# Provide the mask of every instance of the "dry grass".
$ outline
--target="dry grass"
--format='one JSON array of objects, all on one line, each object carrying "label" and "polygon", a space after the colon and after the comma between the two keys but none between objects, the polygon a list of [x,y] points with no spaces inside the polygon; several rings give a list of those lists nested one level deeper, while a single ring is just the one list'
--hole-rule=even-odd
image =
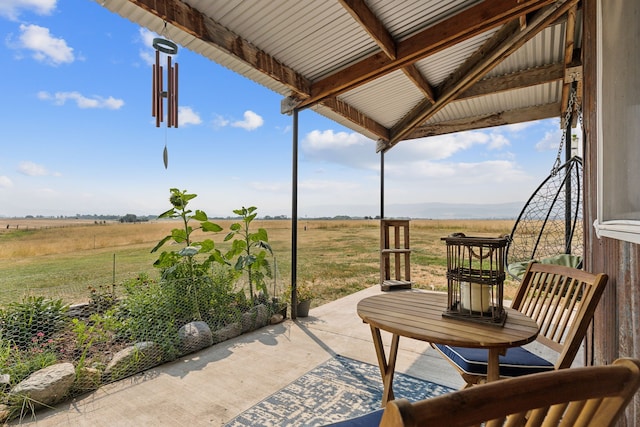
[{"label": "dry grass", "polygon": [[[25,220],[24,219],[18,229],[3,230],[0,236],[0,301],[13,298],[28,289],[30,293],[58,290],[53,293],[77,300],[85,298],[87,286],[97,286],[120,282],[141,272],[156,274],[152,265],[157,255],[148,253],[156,243],[179,224],[172,221],[156,221],[132,224],[79,222],[72,220]],[[313,305],[318,305],[370,286],[379,283],[379,220],[303,220],[298,223],[298,283],[310,283],[318,295]],[[446,261],[445,244],[439,239],[454,232],[462,232],[471,236],[496,236],[509,233],[513,225],[511,220],[412,220],[411,225],[411,275],[416,287],[430,289],[446,289],[445,269]],[[270,243],[274,249],[278,273],[274,281],[276,293],[284,292],[290,280],[291,256],[291,222],[284,220],[258,220],[251,224],[268,230]],[[221,249],[225,249],[223,232],[212,237]],[[232,220],[215,220],[227,231]],[[514,286],[509,284],[505,287],[507,296]]]}]

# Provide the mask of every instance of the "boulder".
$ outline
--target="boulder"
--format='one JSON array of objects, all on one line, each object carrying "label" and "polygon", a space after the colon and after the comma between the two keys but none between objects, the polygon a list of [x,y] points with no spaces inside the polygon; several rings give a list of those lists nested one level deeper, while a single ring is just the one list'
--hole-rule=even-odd
[{"label": "boulder", "polygon": [[68,394],[75,380],[75,369],[72,363],[60,363],[39,370],[35,372],[14,387],[9,393],[15,395],[26,396],[33,402],[36,407],[43,405],[51,406],[63,400]]},{"label": "boulder", "polygon": [[213,344],[217,343],[222,342],[240,335],[242,334],[242,327],[240,323],[236,322],[228,325],[222,328],[212,332]]},{"label": "boulder", "polygon": [[280,313],[276,313],[272,315],[269,322],[272,325],[277,324],[283,322],[284,318],[284,316]]},{"label": "boulder", "polygon": [[261,304],[254,307],[249,311],[242,314],[242,333],[257,329],[264,326],[268,324],[269,318],[269,311],[265,304]]},{"label": "boulder", "polygon": [[163,356],[162,350],[160,346],[154,342],[139,342],[116,353],[105,369],[103,376],[105,382],[118,380],[158,365],[162,362]]},{"label": "boulder", "polygon": [[207,323],[200,321],[195,321],[186,324],[179,329],[178,334],[180,342],[180,347],[184,354],[193,352],[213,345],[213,335]]},{"label": "boulder", "polygon": [[83,367],[78,369],[76,381],[74,387],[76,391],[84,391],[95,390],[99,388],[101,384],[102,380],[102,374],[100,370],[94,368],[88,367]]}]

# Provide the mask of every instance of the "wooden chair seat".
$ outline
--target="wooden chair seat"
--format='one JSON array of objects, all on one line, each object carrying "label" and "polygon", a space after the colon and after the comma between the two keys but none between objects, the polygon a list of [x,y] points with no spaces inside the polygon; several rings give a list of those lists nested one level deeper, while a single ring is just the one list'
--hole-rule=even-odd
[{"label": "wooden chair seat", "polygon": [[[608,279],[605,274],[593,274],[566,266],[531,262],[526,270],[511,307],[534,319],[541,329],[536,340],[556,354],[556,360],[546,360],[522,348],[509,349],[500,360],[500,377],[511,377],[546,371],[552,369],[563,369],[571,366],[584,338]],[[482,382],[486,379],[488,350],[469,349],[437,345],[431,345],[436,349],[458,370],[468,386]]]},{"label": "wooden chair seat", "polygon": [[487,427],[512,426],[527,427],[579,426],[584,427],[601,427],[614,426],[640,386],[640,359],[622,358],[607,366],[596,366],[558,370],[492,382],[411,403],[406,398],[388,402],[385,409],[329,425],[333,427],[406,427],[429,426],[465,427],[483,425]]}]

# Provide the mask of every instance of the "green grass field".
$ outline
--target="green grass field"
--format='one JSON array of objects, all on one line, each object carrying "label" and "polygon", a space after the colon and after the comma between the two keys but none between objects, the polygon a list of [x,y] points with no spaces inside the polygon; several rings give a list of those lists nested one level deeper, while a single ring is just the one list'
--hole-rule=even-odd
[{"label": "green grass field", "polygon": [[[158,272],[152,265],[158,255],[149,252],[177,223],[169,221],[157,221],[132,224],[80,222],[73,220],[4,220],[10,227],[0,227],[0,305],[19,300],[26,295],[59,297],[70,303],[87,300],[90,286],[96,288],[117,285],[143,272],[157,278]],[[309,283],[318,296],[312,305],[317,306],[370,286],[379,283],[379,245],[380,233],[378,220],[301,220],[298,225],[298,283]],[[509,220],[412,220],[411,225],[411,276],[417,288],[446,290],[446,259],[445,244],[439,239],[454,232],[462,232],[470,236],[496,236],[509,233],[514,222]],[[252,226],[266,228],[275,254],[276,275],[271,286],[277,295],[283,293],[290,283],[291,257],[291,222],[286,220],[255,220]],[[224,249],[223,239],[232,221],[216,221],[226,230],[212,237],[220,249]],[[514,286],[507,281],[505,293],[509,297],[509,289]]]}]

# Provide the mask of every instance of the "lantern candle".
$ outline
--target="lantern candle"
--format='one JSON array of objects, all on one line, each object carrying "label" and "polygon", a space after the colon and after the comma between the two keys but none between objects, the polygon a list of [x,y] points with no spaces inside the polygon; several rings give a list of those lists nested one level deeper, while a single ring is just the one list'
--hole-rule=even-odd
[{"label": "lantern candle", "polygon": [[471,309],[474,312],[485,312],[489,311],[491,298],[490,291],[490,286],[483,286],[482,284],[465,282],[460,282],[461,296],[461,303],[462,309],[467,310]]}]

